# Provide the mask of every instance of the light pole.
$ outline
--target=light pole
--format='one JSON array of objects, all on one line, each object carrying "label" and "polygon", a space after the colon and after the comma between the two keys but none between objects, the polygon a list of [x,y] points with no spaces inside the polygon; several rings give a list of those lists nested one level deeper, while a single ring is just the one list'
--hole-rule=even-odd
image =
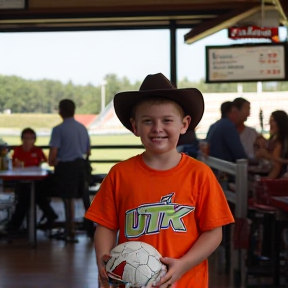
[{"label": "light pole", "polygon": [[103,112],[105,107],[105,86],[107,83],[104,79],[101,84],[101,112]]}]

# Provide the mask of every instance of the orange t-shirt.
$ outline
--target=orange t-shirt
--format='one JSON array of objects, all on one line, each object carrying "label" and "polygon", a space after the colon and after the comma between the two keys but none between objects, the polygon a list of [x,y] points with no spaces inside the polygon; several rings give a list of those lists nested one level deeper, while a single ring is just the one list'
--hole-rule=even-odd
[{"label": "orange t-shirt", "polygon": [[[188,251],[197,240],[202,232],[234,222],[224,194],[213,173],[208,166],[182,153],[182,159],[176,167],[165,171],[159,171],[150,168],[143,162],[141,154],[114,165],[102,183],[99,191],[96,195],[85,217],[97,223],[110,229],[119,230],[119,244],[130,240],[145,242],[153,246],[165,257],[180,258]],[[186,273],[178,282],[174,284],[172,288],[203,288],[208,287],[208,261],[204,261]]]}]

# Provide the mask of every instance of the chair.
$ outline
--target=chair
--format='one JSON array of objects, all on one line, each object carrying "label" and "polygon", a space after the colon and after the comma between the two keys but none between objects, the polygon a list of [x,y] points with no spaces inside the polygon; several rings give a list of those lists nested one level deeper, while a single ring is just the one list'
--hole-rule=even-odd
[{"label": "chair", "polygon": [[2,215],[2,217],[0,217],[0,224],[5,223],[3,222],[8,222],[11,216],[11,211],[14,209],[15,205],[15,201],[16,201],[14,192],[15,182],[9,181],[10,182],[6,181],[5,182],[0,179],[1,181],[0,185],[1,183],[0,189],[1,187],[0,198],[0,211],[4,211],[5,214],[6,212],[6,216]]},{"label": "chair", "polygon": [[100,186],[107,174],[92,174],[91,176],[91,180],[89,184],[89,195],[94,197],[99,190]]},{"label": "chair", "polygon": [[4,214],[6,211],[6,217],[2,219],[1,218],[5,215],[2,215],[2,217],[0,217],[0,224],[5,223],[3,222],[8,222],[8,221],[10,218],[12,209],[14,208],[15,204],[15,200],[14,193],[0,193],[0,211],[5,211]]},{"label": "chair", "polygon": [[[81,224],[75,221],[75,201],[82,198],[80,197],[76,198],[68,199],[63,200],[64,205],[65,217],[65,222],[58,221],[49,229],[48,234],[49,232],[49,237],[74,243],[78,241],[71,239],[74,237],[69,237],[69,231],[80,230],[85,230],[88,236],[92,239],[95,231],[95,227],[93,222],[84,218]],[[82,197],[83,204],[84,206],[86,212],[90,206],[91,198],[98,192],[100,185],[107,174],[94,174],[90,176],[90,182],[85,184],[87,185],[84,193]],[[53,234],[52,233],[51,229],[59,228],[57,232]]]},{"label": "chair", "polygon": [[[256,278],[261,278],[268,282],[270,281],[272,287],[278,287],[285,276],[284,268],[283,261],[288,261],[283,259],[284,252],[284,248],[281,244],[283,241],[283,234],[287,225],[288,215],[272,203],[273,197],[282,196],[288,196],[288,179],[268,179],[262,178],[254,181],[253,190],[253,201],[250,201],[249,212],[249,217],[252,222],[250,230],[250,245],[247,260],[247,280],[248,284],[251,282],[256,283]],[[258,280],[258,286],[262,286],[262,282]]]}]

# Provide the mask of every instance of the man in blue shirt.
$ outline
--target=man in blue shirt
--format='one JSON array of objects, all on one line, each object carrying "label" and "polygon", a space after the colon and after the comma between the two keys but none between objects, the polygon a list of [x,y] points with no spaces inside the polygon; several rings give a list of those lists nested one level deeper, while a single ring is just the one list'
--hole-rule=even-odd
[{"label": "man in blue shirt", "polygon": [[237,109],[232,102],[228,101],[221,104],[221,119],[216,122],[210,126],[206,139],[209,144],[209,156],[210,156],[231,162],[235,162],[239,159],[246,159],[247,157],[242,144],[240,140],[240,137],[235,125],[237,121]]},{"label": "man in blue shirt", "polygon": [[54,177],[56,180],[57,191],[64,201],[66,218],[66,235],[62,238],[69,242],[78,242],[75,238],[74,219],[74,203],[73,199],[82,197],[84,201],[84,206],[89,206],[89,202],[87,191],[85,161],[90,153],[90,140],[86,127],[74,119],[75,105],[73,101],[68,99],[60,100],[59,107],[59,113],[63,120],[61,124],[53,128],[50,141],[50,148],[48,160],[49,165],[55,166]]}]

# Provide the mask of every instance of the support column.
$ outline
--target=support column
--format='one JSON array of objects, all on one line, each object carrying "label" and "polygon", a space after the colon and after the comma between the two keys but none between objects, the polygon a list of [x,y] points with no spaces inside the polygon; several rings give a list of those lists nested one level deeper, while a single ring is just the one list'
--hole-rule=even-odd
[{"label": "support column", "polygon": [[176,51],[176,28],[175,21],[171,20],[173,21],[170,21],[170,80],[172,84],[176,87],[177,85],[177,58]]}]

